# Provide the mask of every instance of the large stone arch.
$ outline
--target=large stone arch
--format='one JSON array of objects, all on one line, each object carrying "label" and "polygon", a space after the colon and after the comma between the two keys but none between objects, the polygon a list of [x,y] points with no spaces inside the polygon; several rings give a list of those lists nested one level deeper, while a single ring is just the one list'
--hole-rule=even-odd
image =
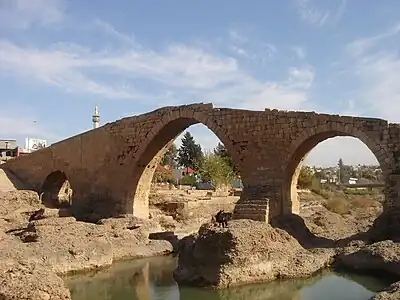
[{"label": "large stone arch", "polygon": [[39,191],[41,195],[42,204],[47,207],[51,208],[72,207],[72,192],[73,192],[69,178],[66,173],[60,170],[56,170],[48,174],[43,183]]},{"label": "large stone arch", "polygon": [[284,176],[282,194],[282,214],[292,213],[299,214],[299,202],[297,198],[297,182],[302,163],[310,151],[321,142],[330,138],[341,136],[347,136],[357,138],[366,145],[375,156],[382,170],[386,183],[390,172],[390,157],[380,143],[359,128],[348,124],[344,125],[339,123],[334,123],[334,125],[329,124],[323,125],[308,129],[299,134],[289,147],[287,162],[283,164],[284,170]]},{"label": "large stone arch", "polygon": [[213,108],[198,112],[188,108],[186,109],[180,109],[164,115],[161,117],[161,121],[156,124],[138,150],[136,157],[131,166],[131,178],[133,178],[133,183],[131,180],[131,187],[128,191],[126,206],[125,211],[132,213],[136,216],[144,218],[148,218],[149,213],[148,200],[151,184],[155,169],[171,143],[175,140],[177,136],[190,126],[196,124],[203,124],[215,134],[225,146],[232,157],[239,170],[241,169],[241,161],[239,153],[235,150],[232,141],[227,134],[208,113],[212,112]]}]

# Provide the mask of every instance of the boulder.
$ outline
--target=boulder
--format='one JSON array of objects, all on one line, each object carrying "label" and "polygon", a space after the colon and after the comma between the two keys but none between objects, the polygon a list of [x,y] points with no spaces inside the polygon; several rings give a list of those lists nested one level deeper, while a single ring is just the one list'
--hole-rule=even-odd
[{"label": "boulder", "polygon": [[391,240],[387,240],[371,244],[363,245],[361,243],[361,247],[350,247],[345,248],[343,253],[336,258],[337,264],[345,267],[363,271],[372,270],[383,270],[396,275],[400,276],[400,244],[396,243]]},{"label": "boulder", "polygon": [[265,223],[249,220],[234,220],[229,223],[229,228],[220,228],[211,223],[204,224],[197,233],[184,238],[179,243],[179,254],[178,265],[174,272],[174,277],[179,284],[218,288],[224,288],[242,284],[273,280],[277,278],[292,278],[309,276],[325,267],[330,263],[335,251],[331,249],[315,249],[310,251],[302,247],[297,240],[285,231]]},{"label": "boulder", "polygon": [[16,299],[23,300],[66,300],[71,299],[69,290],[65,285],[63,280],[55,274],[44,268],[30,264],[23,264],[13,260],[2,261],[0,265],[0,299],[7,300],[12,300]]},{"label": "boulder", "polygon": [[400,281],[395,283],[384,289],[375,295],[374,297],[370,298],[370,300],[396,300],[400,299]]}]

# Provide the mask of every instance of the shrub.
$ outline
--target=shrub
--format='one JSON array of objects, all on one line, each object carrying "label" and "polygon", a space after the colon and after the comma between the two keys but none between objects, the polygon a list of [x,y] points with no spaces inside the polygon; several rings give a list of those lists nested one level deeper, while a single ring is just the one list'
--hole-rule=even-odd
[{"label": "shrub", "polygon": [[170,229],[175,229],[176,227],[175,223],[170,219],[163,216],[161,216],[158,221],[159,221],[159,223],[163,228],[167,230]]},{"label": "shrub", "polygon": [[316,194],[319,195],[325,199],[329,199],[329,196],[327,192],[322,189],[318,188],[312,188],[311,191]]},{"label": "shrub", "polygon": [[325,207],[329,210],[338,214],[345,214],[349,212],[349,205],[347,201],[345,199],[341,198],[335,198],[329,200],[325,203]]},{"label": "shrub", "polygon": [[303,166],[300,171],[297,184],[299,188],[306,189],[308,189],[312,187],[313,183],[313,181],[315,177],[312,171],[309,167],[305,167]]},{"label": "shrub", "polygon": [[203,181],[208,181],[214,186],[216,190],[220,189],[229,188],[233,179],[235,174],[233,168],[226,159],[215,154],[209,153],[204,156],[200,170],[201,178],[202,176]]},{"label": "shrub", "polygon": [[372,191],[371,191],[367,189],[358,189],[348,188],[344,188],[343,191],[345,194],[352,195],[368,195],[373,194]]},{"label": "shrub", "polygon": [[196,184],[196,178],[194,176],[186,175],[187,176],[183,176],[180,180],[180,184],[183,185],[195,186]]}]

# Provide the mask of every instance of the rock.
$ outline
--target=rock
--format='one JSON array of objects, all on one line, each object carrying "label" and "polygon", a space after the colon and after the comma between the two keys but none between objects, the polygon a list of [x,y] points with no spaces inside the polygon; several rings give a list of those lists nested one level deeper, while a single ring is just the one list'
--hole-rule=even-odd
[{"label": "rock", "polygon": [[319,207],[314,213],[305,218],[305,223],[312,233],[320,237],[326,238],[334,240],[338,240],[342,238],[346,238],[359,232],[356,226],[354,221],[349,218],[344,218],[340,215],[336,213],[332,212],[328,210],[324,207]]},{"label": "rock", "polygon": [[70,299],[70,291],[66,287],[63,280],[55,274],[41,267],[27,264],[22,264],[13,260],[2,261],[0,268],[0,299],[9,300],[13,299],[26,300],[65,300]]},{"label": "rock", "polygon": [[306,250],[290,235],[286,231],[275,228],[268,224],[249,220],[234,220],[229,223],[229,228],[222,228],[216,227],[209,223],[204,224],[196,234],[184,238],[179,244],[179,256],[178,265],[174,272],[174,277],[178,283],[199,286],[208,286],[216,288],[221,288],[248,283],[263,281],[268,281],[278,278],[291,278],[308,276],[325,267],[329,264],[334,254],[334,250],[324,249]]},{"label": "rock", "polygon": [[383,270],[391,273],[400,276],[400,244],[390,240],[386,240],[372,244],[363,246],[359,249],[350,246],[344,249],[343,253],[337,257],[337,264],[350,268],[358,270]]},{"label": "rock", "polygon": [[173,252],[173,246],[167,241],[150,241],[148,237],[151,232],[159,231],[161,227],[157,222],[138,219],[128,215],[120,218],[105,220],[99,224],[87,223],[78,221],[73,217],[51,217],[33,221],[6,234],[0,231],[0,260],[7,258],[13,258],[45,267],[58,274],[87,269],[109,266],[115,259],[145,257]]},{"label": "rock", "polygon": [[41,204],[37,193],[33,191],[19,190],[15,190],[17,191],[0,192],[0,228],[4,228],[5,231],[11,229],[20,227],[24,227],[29,218],[29,214],[35,211],[40,208]]},{"label": "rock", "polygon": [[391,240],[398,242],[400,242],[400,207],[396,207],[398,208],[393,208],[389,211],[383,211],[376,219],[369,231],[370,238],[374,241]]},{"label": "rock", "polygon": [[38,235],[36,233],[30,232],[24,232],[20,237],[23,242],[26,243],[36,242],[38,239]]},{"label": "rock", "polygon": [[370,298],[370,300],[396,300],[400,299],[400,281],[395,283],[384,289],[375,295],[374,297]]},{"label": "rock", "polygon": [[178,251],[179,240],[176,234],[175,233],[170,231],[171,232],[157,232],[149,234],[149,239],[156,240],[161,240],[168,241],[171,245],[174,253]]}]

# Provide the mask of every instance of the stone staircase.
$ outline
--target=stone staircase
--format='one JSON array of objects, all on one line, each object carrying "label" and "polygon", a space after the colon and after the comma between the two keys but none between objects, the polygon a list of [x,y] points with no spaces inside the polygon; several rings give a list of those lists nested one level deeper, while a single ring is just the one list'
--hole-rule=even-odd
[{"label": "stone staircase", "polygon": [[0,192],[4,192],[17,190],[17,188],[16,186],[20,185],[20,182],[13,176],[7,172],[0,168]]}]

